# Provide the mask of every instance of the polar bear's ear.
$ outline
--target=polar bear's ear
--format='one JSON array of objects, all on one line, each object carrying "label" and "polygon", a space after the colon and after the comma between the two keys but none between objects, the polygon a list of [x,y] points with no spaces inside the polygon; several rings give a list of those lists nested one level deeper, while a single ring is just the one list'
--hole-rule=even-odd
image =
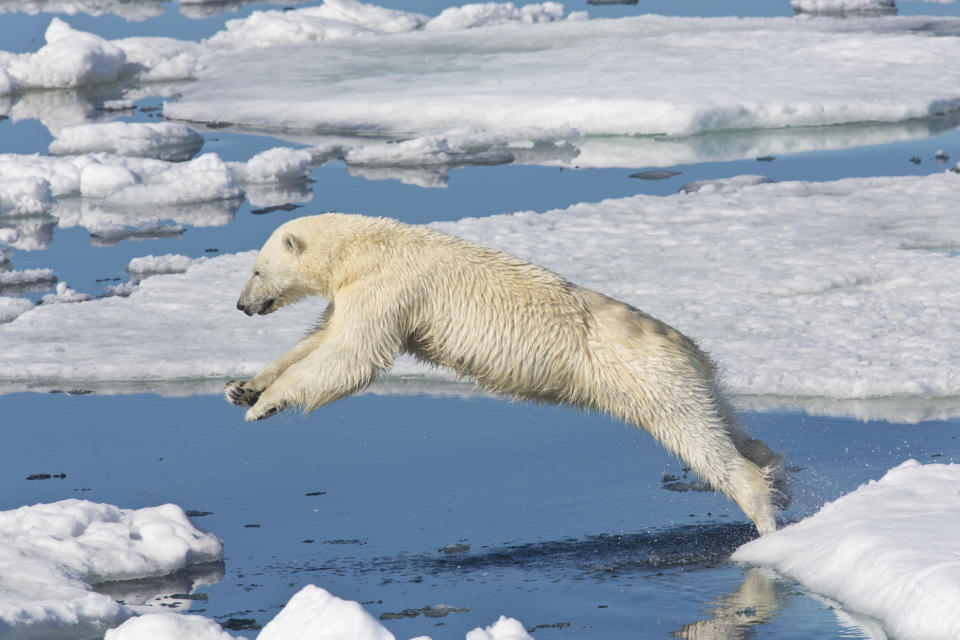
[{"label": "polar bear's ear", "polygon": [[288,232],[283,235],[282,242],[283,247],[288,251],[296,255],[301,254],[305,248],[304,242],[293,234]]}]

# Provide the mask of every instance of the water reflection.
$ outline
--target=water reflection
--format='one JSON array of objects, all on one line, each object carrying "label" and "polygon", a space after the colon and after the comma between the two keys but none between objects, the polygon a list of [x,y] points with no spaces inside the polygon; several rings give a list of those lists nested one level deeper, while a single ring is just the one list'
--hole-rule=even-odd
[{"label": "water reflection", "polygon": [[673,632],[673,636],[685,640],[740,640],[753,634],[753,628],[772,620],[782,607],[786,589],[768,570],[753,568],[747,571],[743,583],[733,592],[721,596],[716,603],[716,608],[710,611],[712,618],[691,623]]},{"label": "water reflection", "polygon": [[95,591],[109,596],[118,602],[132,606],[152,606],[179,609],[189,609],[194,601],[207,599],[196,595],[197,589],[218,583],[224,577],[225,569],[223,562],[212,562],[198,565],[191,565],[170,575],[131,580],[96,583],[92,586]]}]

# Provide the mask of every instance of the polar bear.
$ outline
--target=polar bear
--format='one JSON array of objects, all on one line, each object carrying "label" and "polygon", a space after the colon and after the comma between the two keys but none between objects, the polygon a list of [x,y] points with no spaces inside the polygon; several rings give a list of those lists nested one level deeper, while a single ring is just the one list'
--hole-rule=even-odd
[{"label": "polar bear", "polygon": [[775,530],[774,501],[785,495],[778,488],[784,477],[779,458],[763,443],[739,429],[717,389],[713,365],[694,342],[666,324],[622,302],[574,284],[545,269],[502,252],[424,227],[405,224],[391,219],[341,214],[325,214],[294,219],[280,226],[264,244],[236,306],[248,315],[270,313],[307,296],[321,296],[330,302],[315,330],[249,381],[228,381],[225,392],[230,403],[249,407],[245,420],[260,420],[282,410],[299,407],[308,412],[365,388],[403,352],[475,380],[480,387],[513,397],[599,410],[647,431],[715,488],[736,502],[762,534]]}]

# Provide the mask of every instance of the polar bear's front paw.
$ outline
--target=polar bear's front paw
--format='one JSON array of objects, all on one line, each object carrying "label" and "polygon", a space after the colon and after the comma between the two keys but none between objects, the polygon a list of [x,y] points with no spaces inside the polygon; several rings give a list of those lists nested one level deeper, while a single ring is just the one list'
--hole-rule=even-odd
[{"label": "polar bear's front paw", "polygon": [[261,405],[257,405],[250,408],[245,415],[244,420],[248,422],[256,421],[271,417],[280,411],[280,407],[273,405],[262,405],[262,402]]},{"label": "polar bear's front paw", "polygon": [[255,405],[261,393],[248,386],[242,381],[233,380],[226,383],[225,390],[225,395],[228,401],[237,406],[251,406]]}]

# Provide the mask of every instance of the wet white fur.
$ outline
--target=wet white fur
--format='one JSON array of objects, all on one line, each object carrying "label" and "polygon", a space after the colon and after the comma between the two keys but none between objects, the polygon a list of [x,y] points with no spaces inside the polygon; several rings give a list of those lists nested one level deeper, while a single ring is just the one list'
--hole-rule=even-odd
[{"label": "wet white fur", "polygon": [[323,296],[332,302],[315,331],[249,381],[228,383],[252,394],[246,420],[257,420],[287,408],[302,407],[307,412],[363,389],[403,351],[476,380],[480,387],[512,396],[598,410],[645,429],[709,483],[735,501],[763,534],[775,530],[772,481],[781,473],[777,458],[764,443],[749,437],[735,423],[717,390],[714,369],[706,355],[689,339],[667,325],[626,304],[568,282],[561,277],[529,262],[431,229],[381,218],[336,214],[293,219],[277,229],[263,247],[238,304],[256,309],[273,298],[269,312],[309,295]]}]

